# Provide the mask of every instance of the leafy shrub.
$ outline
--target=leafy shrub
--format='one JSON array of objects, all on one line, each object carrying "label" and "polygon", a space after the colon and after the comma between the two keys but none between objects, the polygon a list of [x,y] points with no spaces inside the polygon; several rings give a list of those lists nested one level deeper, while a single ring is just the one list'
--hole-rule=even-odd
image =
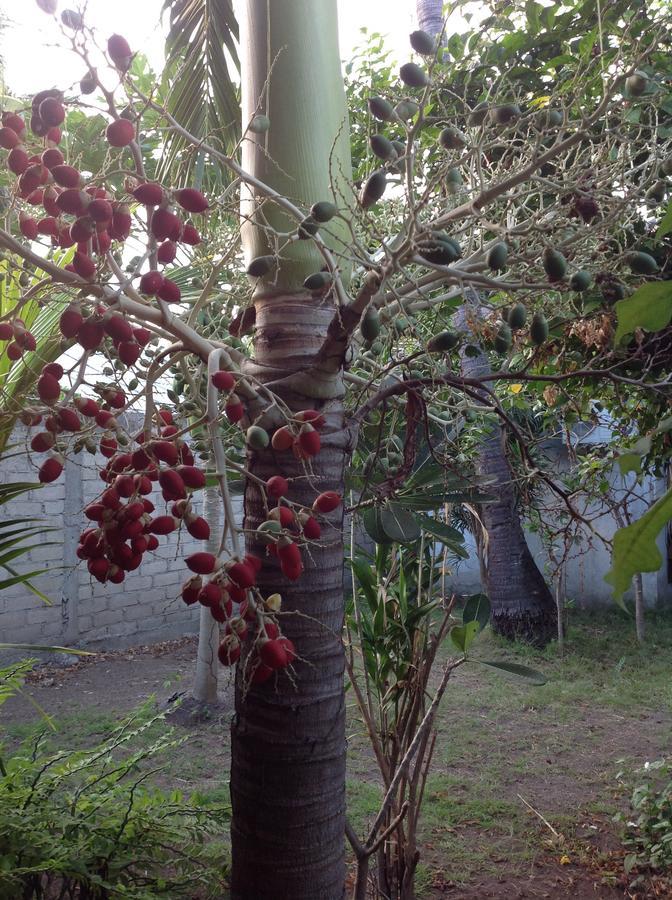
[{"label": "leafy shrub", "polygon": [[[625,857],[625,867],[628,872],[637,867],[648,867],[659,871],[672,868],[672,757],[649,762],[636,770],[630,782],[633,786],[630,801],[631,810],[627,816],[620,814],[617,818],[624,826],[624,843],[632,851]],[[625,781],[623,773],[619,773],[619,780]]]},{"label": "leafy shrub", "polygon": [[[187,802],[179,792],[166,793],[146,784],[158,768],[147,764],[158,755],[182,743],[169,732],[153,739],[149,730],[162,718],[141,709],[126,720],[105,740],[92,749],[48,751],[43,734],[22,743],[10,756],[0,756],[0,898],[75,898],[93,900],[120,897],[142,900],[159,897],[197,897],[222,896],[221,847],[209,839],[223,830],[228,815],[223,806],[207,805],[194,796]],[[3,698],[17,686],[15,671],[0,671],[0,683],[5,689]]]}]

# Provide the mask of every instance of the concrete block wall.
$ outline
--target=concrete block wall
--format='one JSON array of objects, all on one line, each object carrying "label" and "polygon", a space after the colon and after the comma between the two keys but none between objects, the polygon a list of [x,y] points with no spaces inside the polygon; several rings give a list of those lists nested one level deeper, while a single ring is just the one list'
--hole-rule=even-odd
[{"label": "concrete block wall", "polygon": [[[105,486],[98,473],[106,461],[103,457],[82,453],[67,461],[64,473],[57,481],[20,496],[2,508],[2,517],[37,517],[57,530],[32,540],[36,547],[16,561],[17,571],[48,570],[32,581],[52,602],[48,605],[22,585],[15,585],[0,592],[0,642],[115,648],[174,638],[198,632],[199,608],[188,607],[180,600],[180,589],[189,572],[183,560],[192,551],[205,549],[205,542],[195,540],[185,531],[159,538],[160,546],[156,552],[146,554],[140,568],[128,574],[121,585],[102,585],[90,577],[85,564],[77,559],[75,552],[80,533],[89,524],[83,513],[84,506],[95,499]],[[11,451],[0,463],[0,476],[3,482],[36,482],[40,456],[31,461],[22,451],[11,456]],[[18,450],[27,444],[27,430],[19,426],[9,442]],[[216,519],[209,518],[213,534],[219,536],[222,522],[221,503],[210,504],[218,511]],[[159,492],[148,495],[160,513],[167,507]],[[237,521],[242,520],[242,496],[233,497]],[[194,494],[194,506],[200,510],[205,492]]]}]

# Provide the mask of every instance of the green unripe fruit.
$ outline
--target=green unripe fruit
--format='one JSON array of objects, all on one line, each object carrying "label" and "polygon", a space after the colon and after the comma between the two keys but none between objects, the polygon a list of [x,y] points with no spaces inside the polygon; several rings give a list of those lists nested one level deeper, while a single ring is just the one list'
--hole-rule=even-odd
[{"label": "green unripe fruit", "polygon": [[302,220],[297,229],[298,237],[302,240],[307,240],[314,236],[319,231],[319,223],[314,221],[311,217],[307,217]]},{"label": "green unripe fruit", "polygon": [[247,268],[247,274],[253,277],[262,277],[270,273],[276,266],[276,258],[273,256],[260,256],[251,260]]},{"label": "green unripe fruit", "polygon": [[513,330],[517,330],[521,329],[525,326],[527,319],[527,312],[526,308],[521,302],[513,306],[509,312],[507,319],[509,327]]},{"label": "green unripe fruit", "polygon": [[649,81],[648,76],[643,72],[638,70],[626,78],[626,88],[629,95],[633,97],[638,97],[644,94],[647,88]]},{"label": "green unripe fruit", "polygon": [[486,259],[489,268],[494,271],[500,271],[505,268],[508,256],[508,245],[504,242],[498,242],[492,246],[488,252]]},{"label": "green unripe fruit", "polygon": [[379,340],[375,340],[371,346],[371,351],[374,355],[378,355],[384,350],[384,346],[383,342]]},{"label": "green unripe fruit", "polygon": [[530,328],[530,336],[532,341],[535,345],[540,346],[547,340],[549,331],[548,324],[544,314],[540,312],[536,312],[533,316]]},{"label": "green unripe fruit", "polygon": [[414,88],[423,88],[430,82],[426,71],[412,61],[401,66],[400,71],[400,76],[403,82],[407,85]]},{"label": "green unripe fruit", "polygon": [[370,137],[369,141],[372,152],[380,159],[386,160],[396,156],[392,143],[388,138],[381,134],[375,134]]},{"label": "green unripe fruit", "polygon": [[314,291],[323,290],[332,283],[333,278],[330,272],[316,272],[306,278],[303,283],[304,288],[310,291]]},{"label": "green unripe fruit", "polygon": [[427,351],[431,353],[444,353],[453,349],[459,342],[459,338],[458,334],[452,331],[446,330],[435,335],[426,343]]},{"label": "green unripe fruit", "polygon": [[461,252],[459,245],[451,238],[443,232],[432,232],[431,237],[422,239],[418,245],[418,251],[421,256],[430,262],[439,265],[448,265],[460,258]]},{"label": "green unripe fruit", "polygon": [[486,102],[480,102],[471,112],[468,119],[468,124],[473,127],[476,127],[482,125],[488,113],[488,106]]},{"label": "green unripe fruit", "polygon": [[422,30],[416,30],[410,34],[410,43],[413,50],[422,55],[433,56],[436,49],[436,41],[426,32]]},{"label": "green unripe fruit", "polygon": [[394,331],[398,334],[400,334],[404,331],[410,327],[411,323],[410,319],[405,316],[402,315],[395,317],[391,324]]},{"label": "green unripe fruit", "polygon": [[360,331],[363,338],[368,341],[373,342],[379,335],[381,327],[380,318],[378,313],[373,307],[368,307],[361,319],[360,326]]},{"label": "green unripe fruit", "polygon": [[381,170],[377,170],[371,174],[361,189],[359,201],[361,206],[365,209],[368,209],[381,199],[385,191],[387,183],[385,172]]},{"label": "green unripe fruit", "polygon": [[644,275],[654,274],[659,271],[659,266],[655,259],[650,254],[643,252],[631,252],[625,254],[623,258],[630,268],[633,273]]},{"label": "green unripe fruit", "polygon": [[312,205],[310,212],[311,218],[317,222],[322,223],[328,222],[337,214],[338,210],[334,203],[327,201],[319,201]]},{"label": "green unripe fruit", "polygon": [[512,344],[512,332],[510,326],[506,323],[502,323],[500,326],[494,341],[494,348],[497,353],[504,354],[508,352]]},{"label": "green unripe fruit", "polygon": [[248,127],[249,131],[256,134],[261,134],[267,132],[270,127],[270,119],[265,115],[258,114],[253,117]]},{"label": "green unripe fruit", "polygon": [[451,150],[459,150],[466,146],[467,142],[466,136],[458,129],[452,126],[447,126],[439,133],[439,143],[444,149]]},{"label": "green unripe fruit", "polygon": [[560,281],[565,277],[567,269],[567,263],[565,258],[562,253],[551,248],[546,247],[543,251],[542,262],[544,270],[550,281]]},{"label": "green unripe fruit", "polygon": [[276,538],[279,537],[283,530],[280,521],[268,520],[260,524],[256,531],[256,536],[263,544],[269,544],[274,543]]},{"label": "green unripe fruit", "polygon": [[269,446],[270,439],[267,431],[259,426],[253,425],[247,429],[246,436],[246,443],[251,449],[260,450],[264,449]]},{"label": "green unripe fruit", "polygon": [[392,146],[398,158],[405,156],[406,152],[406,146],[403,142],[396,140],[391,140]]},{"label": "green unripe fruit", "polygon": [[374,117],[382,121],[389,121],[394,118],[394,110],[391,104],[383,98],[379,97],[371,97],[368,101],[368,106],[371,113]]},{"label": "green unripe fruit", "polygon": [[572,275],[569,283],[572,290],[579,292],[585,291],[589,288],[592,281],[592,276],[586,270],[579,270]]},{"label": "green unripe fruit", "polygon": [[419,112],[419,107],[417,103],[409,99],[400,100],[394,108],[394,112],[399,119],[403,121],[407,121],[414,117]]}]

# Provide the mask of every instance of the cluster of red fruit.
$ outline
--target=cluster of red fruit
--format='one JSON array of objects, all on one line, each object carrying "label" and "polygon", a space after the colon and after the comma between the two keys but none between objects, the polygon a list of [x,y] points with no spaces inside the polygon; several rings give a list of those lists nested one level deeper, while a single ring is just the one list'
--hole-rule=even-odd
[{"label": "cluster of red fruit", "polygon": [[93,351],[98,349],[107,336],[111,339],[119,359],[126,365],[133,365],[139,357],[142,349],[151,340],[151,332],[144,327],[132,326],[121,314],[107,312],[104,306],[98,306],[91,314],[84,316],[80,305],[72,304],[62,313],[59,323],[60,332],[67,339],[75,339],[84,350]]},{"label": "cluster of red fruit", "polygon": [[36,341],[34,335],[27,329],[23,320],[15,317],[12,321],[0,322],[0,342],[9,342],[5,350],[9,359],[15,361],[21,358],[26,351],[34,351],[36,348]]},{"label": "cluster of red fruit", "polygon": [[298,459],[308,459],[317,455],[320,451],[321,441],[319,430],[325,425],[325,419],[318,411],[309,409],[296,413],[293,422],[278,429],[274,432],[271,442],[272,447],[277,451],[285,451],[291,449]]}]

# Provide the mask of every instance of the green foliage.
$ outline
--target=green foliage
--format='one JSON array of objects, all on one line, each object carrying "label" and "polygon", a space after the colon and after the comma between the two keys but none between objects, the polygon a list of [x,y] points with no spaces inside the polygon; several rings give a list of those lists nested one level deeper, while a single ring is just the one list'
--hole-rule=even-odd
[{"label": "green foliage", "polygon": [[618,324],[614,339],[616,345],[626,335],[632,334],[636,328],[641,328],[651,331],[659,331],[668,326],[672,317],[672,281],[661,281],[648,283],[639,287],[631,297],[618,301],[615,305]]},{"label": "green foliage", "polygon": [[[47,750],[41,734],[26,740],[4,761],[0,781],[0,896],[34,898],[54,895],[102,898],[121,896],[134,900],[149,900],[161,896],[221,896],[223,870],[217,848],[208,844],[212,834],[221,829],[228,815],[224,807],[204,806],[196,799],[186,800],[178,791],[167,793],[145,785],[155,770],[148,766],[155,758],[181,745],[170,732],[150,741],[148,731],[162,716],[152,716],[146,707],[131,716],[98,746],[84,750]],[[0,671],[0,702],[17,689],[29,663],[21,669]]]},{"label": "green foliage", "polygon": [[634,868],[650,867],[655,870],[669,870],[672,866],[672,758],[663,758],[643,765],[628,776],[622,771],[617,775],[622,784],[631,786],[630,810],[626,815],[618,814],[615,819],[623,825],[625,846],[631,851],[625,856],[624,865],[628,873]]},{"label": "green foliage", "polygon": [[[7,575],[0,579],[0,591],[20,582],[46,603],[50,603],[49,599],[32,584],[30,580],[44,573],[46,569],[34,570],[27,573],[18,573],[14,567],[14,561],[36,548],[57,543],[52,541],[44,542],[44,534],[57,530],[42,524],[32,524],[40,521],[36,518],[10,517],[3,516],[0,520],[0,567]],[[0,507],[23,494],[42,487],[40,483],[9,482],[0,485]],[[25,542],[37,537],[41,538],[35,543],[29,544]]]}]

